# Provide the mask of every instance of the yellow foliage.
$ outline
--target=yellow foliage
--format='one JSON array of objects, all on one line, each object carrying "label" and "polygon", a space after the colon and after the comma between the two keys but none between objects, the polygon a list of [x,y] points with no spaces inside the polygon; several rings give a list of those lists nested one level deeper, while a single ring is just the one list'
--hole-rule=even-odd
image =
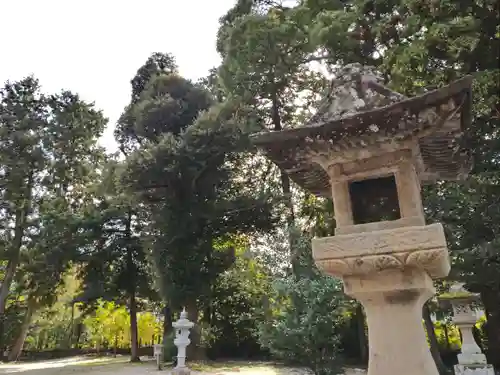
[{"label": "yellow foliage", "polygon": [[[125,306],[118,306],[112,302],[100,302],[100,303],[94,314],[84,319],[84,324],[90,341],[94,347],[100,347],[104,346],[122,348],[126,348],[130,347],[130,314]],[[162,322],[153,314],[149,312],[142,312],[137,315],[138,323],[138,336],[140,341],[148,344],[152,342],[153,337],[161,334],[162,330]]]}]

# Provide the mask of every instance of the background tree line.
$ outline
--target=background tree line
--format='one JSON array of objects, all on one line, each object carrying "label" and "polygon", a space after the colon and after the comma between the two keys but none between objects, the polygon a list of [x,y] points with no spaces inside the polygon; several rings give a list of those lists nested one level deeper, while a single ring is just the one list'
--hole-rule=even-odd
[{"label": "background tree line", "polygon": [[[221,18],[216,47],[223,61],[197,83],[181,77],[173,55],[154,52],[132,78],[130,99],[114,129],[120,152],[109,154],[96,143],[108,121],[101,112],[72,92],[45,94],[34,77],[6,83],[0,91],[0,348],[12,360],[19,358],[23,347],[39,350],[83,346],[115,348],[129,345],[133,362],[139,360],[139,345],[153,331],[168,343],[172,340],[171,323],[183,306],[197,323],[189,358],[241,356],[270,357],[307,364],[318,374],[327,374],[343,360],[365,363],[369,352],[362,306],[343,295],[340,283],[319,273],[312,262],[309,237],[333,235],[335,224],[332,201],[315,197],[293,185],[288,176],[253,149],[248,137],[256,131],[300,126],[311,115],[330,84],[328,78],[343,64],[357,62],[378,67],[394,90],[411,96],[468,74],[474,75],[473,124],[465,138],[475,166],[466,182],[441,182],[424,190],[425,210],[429,221],[440,220],[446,227],[453,264],[452,280],[464,281],[470,290],[481,294],[487,321],[477,323],[480,342],[494,366],[500,368],[500,253],[497,237],[500,207],[497,201],[500,103],[498,98],[500,31],[495,1],[341,1],[309,0],[281,2],[269,0],[240,0]],[[445,374],[448,355],[461,347],[452,324],[433,325],[430,316],[433,311],[449,316],[430,301],[422,314],[436,363]],[[62,311],[66,314],[63,325],[47,323]]]}]

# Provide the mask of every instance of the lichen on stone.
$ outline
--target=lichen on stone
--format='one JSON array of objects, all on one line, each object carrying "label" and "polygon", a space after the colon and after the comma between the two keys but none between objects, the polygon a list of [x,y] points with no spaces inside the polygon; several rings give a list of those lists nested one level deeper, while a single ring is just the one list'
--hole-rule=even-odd
[{"label": "lichen on stone", "polygon": [[311,118],[307,125],[311,126],[330,121],[335,121],[349,117],[361,112],[388,105],[401,100],[403,96],[395,95],[384,95],[370,88],[368,83],[371,81],[376,82],[381,85],[383,84],[383,77],[374,67],[364,66],[358,63],[354,63],[343,66],[337,70],[336,76],[332,81],[330,91],[315,116]]}]

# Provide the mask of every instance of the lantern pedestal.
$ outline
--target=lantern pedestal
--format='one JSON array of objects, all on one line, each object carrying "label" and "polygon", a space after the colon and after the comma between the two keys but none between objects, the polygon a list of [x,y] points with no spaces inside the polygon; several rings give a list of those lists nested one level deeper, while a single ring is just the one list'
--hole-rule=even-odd
[{"label": "lantern pedestal", "polygon": [[375,275],[367,275],[362,277],[350,276],[344,278],[345,292],[360,301],[364,307],[367,321],[370,347],[369,356],[369,375],[399,374],[412,375],[439,375],[429,350],[421,321],[423,304],[435,294],[432,281],[424,271],[410,270],[405,271],[393,270],[384,270]]},{"label": "lantern pedestal", "polygon": [[317,265],[323,272],[343,279],[346,294],[355,298],[363,304],[367,319],[370,348],[369,355],[368,375],[439,375],[430,353],[422,323],[422,309],[425,302],[435,294],[432,277],[442,277],[448,273],[450,266],[443,229],[439,223],[427,226],[407,227],[313,239],[313,254]]},{"label": "lantern pedestal", "polygon": [[460,364],[455,366],[455,375],[495,375],[495,373],[492,365],[460,365]]}]

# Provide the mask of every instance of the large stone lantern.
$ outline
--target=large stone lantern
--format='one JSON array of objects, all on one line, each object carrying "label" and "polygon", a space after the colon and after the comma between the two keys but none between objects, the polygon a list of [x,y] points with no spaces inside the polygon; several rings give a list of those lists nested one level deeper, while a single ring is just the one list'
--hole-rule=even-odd
[{"label": "large stone lantern", "polygon": [[276,132],[259,133],[253,141],[300,186],[318,195],[333,198],[336,223],[335,236],[313,239],[313,254],[317,267],[329,275],[343,279],[345,292],[363,303],[367,318],[370,349],[368,375],[439,375],[430,353],[422,323],[422,309],[424,302],[434,295],[433,279],[448,276],[450,265],[443,227],[439,224],[426,225],[421,200],[421,182],[429,183],[439,179],[455,180],[465,177],[470,170],[469,157],[460,147],[460,136],[470,120],[471,78],[466,77],[439,89],[411,98],[407,98],[388,89],[373,69],[354,64],[346,66],[333,82],[329,94],[315,116],[303,127]]}]

